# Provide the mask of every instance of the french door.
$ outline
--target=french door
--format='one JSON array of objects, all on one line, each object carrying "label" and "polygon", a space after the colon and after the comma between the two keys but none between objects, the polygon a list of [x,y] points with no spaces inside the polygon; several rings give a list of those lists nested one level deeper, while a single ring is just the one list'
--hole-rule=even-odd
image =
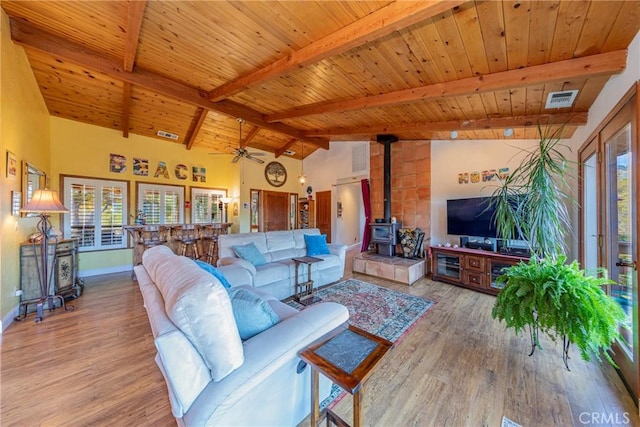
[{"label": "french door", "polygon": [[581,229],[580,236],[582,265],[587,271],[597,266],[605,267],[610,277],[615,283],[607,287],[607,292],[619,304],[626,314],[625,324],[620,330],[624,339],[613,344],[612,356],[619,368],[619,372],[636,400],[640,397],[640,358],[638,305],[639,301],[637,260],[638,256],[638,212],[640,205],[638,199],[638,159],[639,147],[637,131],[638,110],[637,103],[637,94],[629,97],[603,125],[595,138],[583,147],[579,155],[581,174]]}]

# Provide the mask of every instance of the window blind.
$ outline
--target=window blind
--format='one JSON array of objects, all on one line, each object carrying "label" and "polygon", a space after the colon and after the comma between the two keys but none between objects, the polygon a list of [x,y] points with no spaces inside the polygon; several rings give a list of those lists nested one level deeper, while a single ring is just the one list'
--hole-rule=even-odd
[{"label": "window blind", "polygon": [[126,183],[119,181],[65,177],[63,181],[65,205],[69,207],[70,211],[68,215],[64,215],[64,225],[65,235],[78,239],[80,251],[122,248],[126,245],[123,227],[126,223],[127,208],[126,204],[127,198]]}]

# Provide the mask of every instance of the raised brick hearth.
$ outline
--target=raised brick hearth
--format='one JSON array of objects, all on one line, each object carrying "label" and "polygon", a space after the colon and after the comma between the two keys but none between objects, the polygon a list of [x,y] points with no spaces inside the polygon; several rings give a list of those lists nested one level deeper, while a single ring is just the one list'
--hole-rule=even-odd
[{"label": "raised brick hearth", "polygon": [[425,261],[422,259],[409,259],[398,257],[384,256],[372,253],[362,253],[355,256],[353,262],[353,271],[360,273],[378,277],[410,285],[425,275]]}]

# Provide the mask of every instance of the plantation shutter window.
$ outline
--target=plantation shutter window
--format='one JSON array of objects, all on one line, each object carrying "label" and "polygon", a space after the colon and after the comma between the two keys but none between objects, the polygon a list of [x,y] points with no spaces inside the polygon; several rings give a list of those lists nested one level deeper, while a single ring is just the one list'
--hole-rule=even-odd
[{"label": "plantation shutter window", "polygon": [[226,197],[226,190],[193,188],[191,190],[191,197],[192,205],[191,220],[193,224],[214,223],[218,223],[222,222],[222,213],[219,206],[221,198]]},{"label": "plantation shutter window", "polygon": [[161,211],[160,192],[152,189],[148,189],[143,191],[143,201],[142,210],[147,224],[161,224]]},{"label": "plantation shutter window", "polygon": [[119,245],[123,244],[123,230],[122,226],[126,224],[124,210],[123,211],[124,204],[123,193],[121,188],[111,186],[102,188],[101,230],[101,242],[102,246]]},{"label": "plantation shutter window", "polygon": [[69,214],[64,215],[63,226],[65,235],[78,239],[80,251],[115,249],[124,248],[126,244],[123,227],[126,223],[127,207],[127,187],[126,182],[63,177],[64,198],[65,204],[70,210]]},{"label": "plantation shutter window", "polygon": [[176,224],[183,221],[179,220],[182,216],[180,211],[181,203],[182,205],[180,196],[177,192],[173,191],[167,191],[165,194],[165,223],[170,224]]},{"label": "plantation shutter window", "polygon": [[184,220],[184,187],[166,185],[137,183],[138,201],[138,210],[142,210],[146,224],[181,224]]},{"label": "plantation shutter window", "polygon": [[72,194],[72,202],[66,206],[70,206],[70,237],[79,239],[79,247],[90,247],[94,246],[95,238],[95,186],[78,184],[72,184],[71,188]]}]

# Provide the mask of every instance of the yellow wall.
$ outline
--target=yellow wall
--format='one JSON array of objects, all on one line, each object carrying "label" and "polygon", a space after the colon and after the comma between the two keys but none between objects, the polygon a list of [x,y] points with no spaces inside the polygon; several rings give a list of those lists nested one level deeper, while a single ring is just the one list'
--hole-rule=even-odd
[{"label": "yellow wall", "polygon": [[[232,232],[250,232],[250,209],[242,209],[243,203],[250,205],[250,189],[294,193],[302,195],[306,187],[302,187],[297,180],[300,170],[300,161],[286,156],[281,156],[276,159],[272,153],[265,153],[265,157],[259,157],[266,162],[263,164],[258,164],[254,162],[243,160],[244,164],[240,173],[242,182],[239,199],[237,192],[231,194],[234,198],[233,204],[236,200],[240,200],[239,205],[239,225],[235,219]],[[267,164],[272,161],[276,161],[281,163],[285,168],[287,172],[287,179],[284,185],[280,187],[273,187],[266,181],[264,171]]]},{"label": "yellow wall", "polygon": [[19,244],[27,240],[28,235],[34,232],[38,218],[23,218],[11,216],[10,201],[12,191],[21,191],[20,169],[17,179],[9,181],[6,177],[6,150],[12,151],[19,161],[28,161],[48,173],[50,172],[49,115],[23,49],[11,41],[8,18],[4,11],[0,9],[0,155],[2,159],[0,202],[1,231],[0,236],[0,314],[3,319],[20,301],[15,295],[15,290],[19,288]]},{"label": "yellow wall", "polygon": [[[183,144],[131,134],[126,138],[118,131],[51,116],[51,144],[52,148],[51,167],[53,172],[50,185],[62,192],[60,175],[68,175],[129,181],[129,199],[128,203],[129,223],[133,225],[136,208],[136,182],[177,185],[185,187],[185,200],[190,200],[190,187],[225,189],[230,193],[237,186],[238,176],[238,168],[230,163],[231,156],[210,156],[206,150],[198,149],[187,150]],[[80,253],[80,273],[95,270],[107,270],[131,263],[131,249],[116,251]],[[190,173],[186,180],[179,180],[174,173],[177,164],[182,164],[188,167],[196,166],[206,168],[206,182],[192,182]],[[133,175],[133,157],[149,160],[149,176]],[[112,153],[126,157],[126,169],[120,173],[110,172],[110,157]],[[169,173],[169,178],[154,176],[159,161],[165,162]],[[185,222],[190,222],[190,209],[185,209]]]},{"label": "yellow wall", "polygon": [[[300,162],[284,156],[277,159],[270,153],[265,153],[263,164],[242,160],[235,164],[231,163],[232,156],[218,155],[209,155],[209,150],[196,148],[189,150],[179,143],[130,134],[129,138],[123,138],[121,132],[114,130],[51,116],[51,170],[51,187],[60,190],[60,175],[69,175],[129,181],[129,214],[134,216],[136,199],[136,182],[144,182],[185,186],[185,199],[190,200],[190,187],[224,188],[233,199],[228,209],[229,221],[233,223],[232,232],[249,232],[249,209],[243,209],[243,202],[249,205],[249,189],[262,189],[298,193],[301,187],[296,181]],[[131,249],[115,251],[81,253],[80,258],[80,275],[84,271],[108,270],[131,264]],[[281,162],[289,172],[287,182],[280,188],[270,187],[264,176],[265,165],[274,160]],[[190,170],[193,165],[206,168],[206,183],[177,179],[174,172],[176,164],[185,164]],[[147,159],[149,163],[149,176],[134,176],[132,163],[134,157]],[[126,157],[126,170],[121,173],[111,172],[109,166],[111,153]],[[165,162],[169,171],[169,179],[153,176],[159,161]],[[233,203],[238,205],[238,217],[233,216]],[[190,212],[189,208],[185,212],[186,222],[190,222]],[[134,223],[131,215],[129,223]]]}]

